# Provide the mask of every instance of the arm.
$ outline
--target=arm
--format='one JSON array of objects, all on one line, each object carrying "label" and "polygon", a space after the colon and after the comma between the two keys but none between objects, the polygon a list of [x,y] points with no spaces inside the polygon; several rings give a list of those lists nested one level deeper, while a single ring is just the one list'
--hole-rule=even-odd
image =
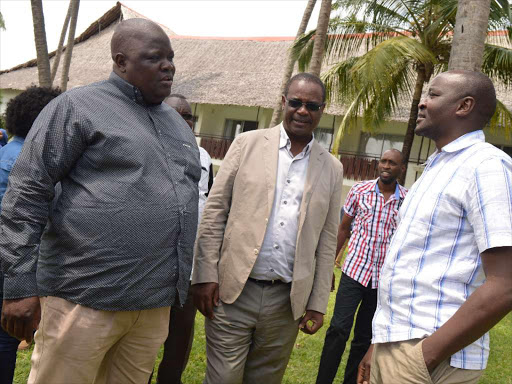
[{"label": "arm", "polygon": [[306,308],[307,310],[306,315],[308,315],[308,311],[314,311],[321,315],[325,313],[328,303],[333,267],[334,254],[336,249],[336,239],[339,222],[339,215],[341,204],[343,176],[343,170],[340,162],[336,167],[336,180],[333,192],[330,197],[329,206],[329,210],[322,230],[320,234],[316,251],[316,255],[315,264],[316,262],[315,275],[312,290]]},{"label": "arm", "polygon": [[423,353],[427,368],[431,371],[442,361],[473,342],[482,336],[512,310],[512,247],[491,248],[481,254],[483,268],[486,275],[486,282],[477,289],[450,319],[440,328],[423,342]]},{"label": "arm", "polygon": [[347,214],[344,214],[341,222],[338,229],[337,242],[336,252],[336,256],[338,255],[346,240],[346,239],[350,238],[350,229],[353,218]]},{"label": "arm", "polygon": [[36,274],[40,236],[47,222],[50,205],[54,195],[54,184],[60,180],[68,173],[87,146],[84,131],[87,121],[79,116],[67,96],[63,95],[47,106],[36,120],[26,139],[22,150],[10,174],[8,188],[3,199],[1,218],[0,255],[5,278],[4,285],[4,301],[2,317],[2,324],[14,337],[31,339],[32,328],[38,321],[39,305]]},{"label": "arm", "polygon": [[213,306],[218,304],[218,264],[226,225],[231,206],[233,187],[240,161],[241,143],[243,136],[239,136],[231,145],[224,159],[208,198],[202,218],[197,237],[194,258],[194,268],[192,280],[194,300],[196,306],[205,317],[213,318]]}]

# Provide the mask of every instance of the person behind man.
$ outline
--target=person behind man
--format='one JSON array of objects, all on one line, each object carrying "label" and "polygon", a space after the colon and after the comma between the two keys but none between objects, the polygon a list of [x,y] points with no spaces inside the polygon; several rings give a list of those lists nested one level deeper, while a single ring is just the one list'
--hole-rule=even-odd
[{"label": "person behind man", "polygon": [[[377,302],[377,292],[380,270],[385,257],[388,245],[397,225],[398,211],[408,190],[398,184],[397,179],[405,169],[402,153],[394,148],[383,153],[378,163],[379,179],[356,183],[351,189],[344,204],[344,214],[338,230],[337,255],[348,237],[350,237],[348,253],[344,263],[332,319],[326,334],[317,376],[317,384],[332,383],[335,377],[352,328],[356,311],[357,315],[350,351],[343,382],[347,384],[356,384],[358,365],[370,346],[372,335],[372,321]],[[353,221],[352,237],[350,236]]]},{"label": "person behind man", "polygon": [[[194,322],[196,313],[196,309],[193,303],[191,289],[183,306],[184,307],[174,307],[171,309],[169,325],[169,335],[164,344],[164,350],[162,359],[158,369],[157,380],[157,384],[181,384],[181,377],[187,365],[193,341],[194,333]],[[198,186],[199,191],[198,214],[198,225],[199,225],[209,191],[210,191],[213,181],[213,175],[212,162],[208,152],[199,146],[201,167],[201,177]],[[189,126],[193,130],[193,117],[191,108],[185,97],[179,94],[172,94],[164,101],[177,111]]]},{"label": "person behind man", "polygon": [[[47,104],[61,93],[58,89],[39,87],[32,86],[9,101],[7,107],[5,115],[6,121],[6,127],[13,137],[11,141],[0,149],[0,210],[1,208],[1,201],[7,188],[8,178],[14,164],[20,152],[26,137],[33,123],[41,111]],[[7,384],[12,383],[16,362],[16,354],[20,341],[16,338],[9,335],[0,326],[0,383]],[[2,270],[0,264],[0,314],[2,310],[3,286],[4,281]]]},{"label": "person behind man", "polygon": [[205,383],[211,384],[258,383],[281,383],[299,328],[309,334],[314,334],[322,325],[327,305],[336,246],[336,232],[339,221],[343,172],[342,165],[314,140],[313,133],[319,122],[325,105],[325,88],[320,79],[312,74],[300,73],[291,78],[282,97],[285,121],[272,129],[257,130],[241,134],[234,140],[220,168],[205,208],[196,244],[193,280],[194,299],[197,307],[206,317],[207,363]]},{"label": "person behind man", "polygon": [[[197,229],[198,183],[200,176],[199,154],[194,136],[178,113],[162,101],[170,94],[174,74],[173,51],[168,37],[158,25],[145,19],[130,19],[118,24],[111,41],[113,71],[108,80],[68,91],[49,103],[35,121],[11,174],[2,205],[0,251],[5,278],[2,326],[10,335],[28,340],[39,323],[28,383],[145,383],[151,373],[158,349],[168,336],[169,306],[185,303],[191,270],[193,245]],[[60,181],[62,192],[50,211],[50,203],[54,196],[54,185]]]},{"label": "person behind man", "polygon": [[432,139],[437,149],[427,162],[423,173],[407,195],[400,211],[400,222],[391,243],[382,269],[378,292],[378,302],[373,324],[373,344],[360,365],[358,383],[367,382],[371,374],[371,384],[388,383],[476,383],[486,366],[489,352],[489,330],[512,309],[512,158],[485,141],[483,129],[495,111],[496,99],[494,87],[489,78],[481,73],[468,71],[448,71],[440,74],[432,80],[426,97],[420,102],[416,130],[416,134]]}]

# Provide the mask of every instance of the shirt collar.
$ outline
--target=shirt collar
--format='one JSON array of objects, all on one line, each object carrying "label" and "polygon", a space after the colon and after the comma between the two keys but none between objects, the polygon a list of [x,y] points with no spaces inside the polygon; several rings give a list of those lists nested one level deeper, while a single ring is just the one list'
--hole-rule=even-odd
[{"label": "shirt collar", "polygon": [[24,143],[25,139],[19,136],[15,136],[17,135],[13,136],[11,140],[9,141],[11,142],[15,142]]},{"label": "shirt collar", "polygon": [[425,164],[428,168],[432,164],[437,155],[442,152],[449,153],[453,153],[469,147],[473,145],[481,142],[485,142],[485,136],[483,130],[475,130],[477,131],[470,132],[466,134],[461,136],[455,140],[442,147],[441,150],[436,150],[433,154],[429,156]]},{"label": "shirt collar", "polygon": [[464,149],[480,142],[485,142],[485,136],[482,130],[478,130],[476,131],[470,132],[460,137],[444,146],[441,150],[443,152],[447,152],[449,153],[458,151]]},{"label": "shirt collar", "polygon": [[139,89],[126,81],[114,72],[111,72],[109,79],[109,81],[113,83],[122,93],[133,101],[143,106],[147,106]]},{"label": "shirt collar", "polygon": [[[398,200],[400,199],[400,193],[399,184],[397,181],[396,184],[394,195],[395,199]],[[378,182],[379,178],[378,177],[375,181],[375,192],[378,194],[380,194],[380,190],[378,186]]]},{"label": "shirt collar", "polygon": [[[280,136],[279,147],[280,149],[285,147],[290,151],[291,146],[291,142],[282,123],[281,122],[280,129]],[[312,137],[311,141],[307,144],[301,153],[305,153],[304,154],[305,157],[310,151],[313,144],[314,138],[314,133],[312,133]]]}]

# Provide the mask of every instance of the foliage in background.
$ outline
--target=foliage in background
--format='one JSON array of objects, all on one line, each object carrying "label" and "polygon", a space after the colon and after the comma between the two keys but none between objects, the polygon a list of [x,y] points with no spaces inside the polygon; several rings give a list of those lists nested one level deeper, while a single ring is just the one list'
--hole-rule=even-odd
[{"label": "foliage in background", "polygon": [[[341,140],[346,130],[354,128],[360,120],[364,131],[376,132],[384,121],[400,110],[400,106],[410,103],[409,119],[403,147],[404,156],[408,160],[413,141],[419,103],[424,85],[436,74],[446,70],[449,59],[458,0],[337,0],[333,7],[339,15],[330,19],[329,35],[325,47],[329,66],[322,76],[328,91],[328,100],[344,104],[346,111],[333,144],[333,154],[338,153]],[[505,0],[492,0],[488,31],[492,34],[485,47],[482,71],[508,88],[512,87],[512,52],[511,45],[512,27],[509,1]],[[306,69],[311,59],[313,30],[306,34],[294,44],[293,53],[298,60],[301,71]],[[491,130],[504,130],[508,135],[512,130],[512,113],[501,102],[491,126]],[[496,31],[508,31],[501,35]]]}]

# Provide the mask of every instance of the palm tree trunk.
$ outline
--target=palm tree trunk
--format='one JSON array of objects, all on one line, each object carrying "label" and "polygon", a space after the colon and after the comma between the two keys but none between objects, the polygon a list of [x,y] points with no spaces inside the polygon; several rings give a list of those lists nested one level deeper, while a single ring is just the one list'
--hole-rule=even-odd
[{"label": "palm tree trunk", "polygon": [[71,0],[72,10],[69,29],[68,38],[64,59],[62,72],[61,83],[60,87],[62,91],[66,91],[67,87],[69,70],[70,68],[72,53],[74,44],[74,40],[78,15],[80,0]]},{"label": "palm tree trunk", "polygon": [[[287,61],[280,88],[280,92],[275,104],[272,117],[270,124],[270,128],[276,125],[281,121],[282,108],[282,104],[281,95],[284,94],[285,87],[293,72],[295,61],[292,56],[291,49],[288,53]],[[307,4],[298,30],[296,36],[296,40],[305,32],[311,15],[317,0],[309,0]]]},{"label": "palm tree trunk", "polygon": [[31,0],[31,4],[33,20],[34,33],[34,37],[36,48],[39,83],[41,87],[51,87],[51,77],[47,43],[46,39],[44,19],[42,0]]},{"label": "palm tree trunk", "polygon": [[456,22],[448,69],[453,70],[461,69],[463,70],[480,71],[482,66],[485,40],[487,35],[488,22],[490,10],[490,4],[491,0],[458,0],[458,7],[456,17]]},{"label": "palm tree trunk", "polygon": [[52,85],[60,62],[61,55],[63,50],[63,45],[67,30],[68,30],[69,22],[71,16],[72,10],[72,1],[70,0],[70,4],[69,4],[67,13],[65,18],[60,37],[56,54],[52,68],[51,73],[51,79]]},{"label": "palm tree trunk", "polygon": [[310,67],[309,72],[318,76],[320,75],[321,68],[325,49],[325,44],[327,36],[327,31],[329,23],[331,10],[332,0],[322,0],[316,32],[314,39],[314,43]]},{"label": "palm tree trunk", "polygon": [[421,99],[424,83],[429,80],[430,75],[427,76],[425,68],[422,64],[417,70],[417,76],[413,95],[413,99],[411,104],[410,115],[408,122],[406,133],[404,140],[402,151],[405,165],[406,169],[400,177],[398,181],[402,185],[404,185],[411,151],[412,146],[414,139],[414,131],[416,126],[416,122],[418,114],[418,106]]}]

